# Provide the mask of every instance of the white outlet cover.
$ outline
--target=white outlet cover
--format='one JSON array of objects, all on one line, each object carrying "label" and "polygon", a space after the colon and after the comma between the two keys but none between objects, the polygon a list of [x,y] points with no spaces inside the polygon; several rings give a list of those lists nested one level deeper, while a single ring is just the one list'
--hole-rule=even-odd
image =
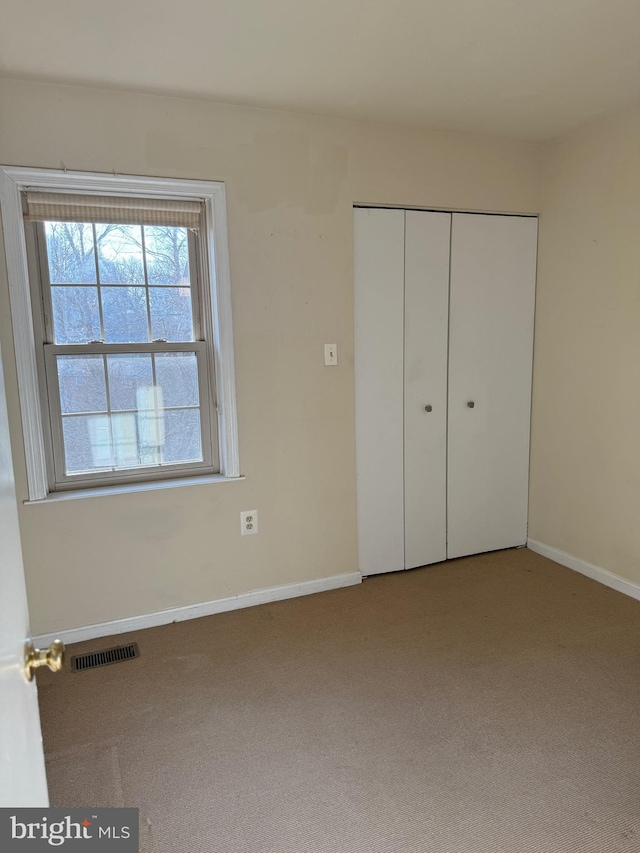
[{"label": "white outlet cover", "polygon": [[241,535],[254,535],[258,533],[258,510],[249,510],[247,511],[241,511]]}]

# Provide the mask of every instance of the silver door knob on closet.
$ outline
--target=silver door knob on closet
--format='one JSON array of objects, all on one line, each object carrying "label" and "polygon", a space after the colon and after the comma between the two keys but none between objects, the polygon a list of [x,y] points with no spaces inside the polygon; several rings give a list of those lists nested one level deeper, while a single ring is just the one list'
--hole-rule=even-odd
[{"label": "silver door knob on closet", "polygon": [[431,412],[432,410],[432,405],[428,404],[429,405],[425,405],[425,411],[427,412]]},{"label": "silver door knob on closet", "polygon": [[475,404],[475,402],[473,401],[469,401],[468,400],[467,405],[470,408],[474,408]]}]

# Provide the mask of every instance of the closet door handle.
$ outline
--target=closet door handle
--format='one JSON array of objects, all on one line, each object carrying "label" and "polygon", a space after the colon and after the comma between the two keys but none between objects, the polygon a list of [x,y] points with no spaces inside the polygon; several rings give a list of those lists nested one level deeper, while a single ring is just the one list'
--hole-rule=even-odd
[{"label": "closet door handle", "polygon": [[425,406],[425,411],[427,412],[431,412],[432,410],[432,406],[433,405],[429,404]]},{"label": "closet door handle", "polygon": [[467,405],[470,408],[474,408],[475,404],[475,402],[473,401],[469,401],[468,400]]}]

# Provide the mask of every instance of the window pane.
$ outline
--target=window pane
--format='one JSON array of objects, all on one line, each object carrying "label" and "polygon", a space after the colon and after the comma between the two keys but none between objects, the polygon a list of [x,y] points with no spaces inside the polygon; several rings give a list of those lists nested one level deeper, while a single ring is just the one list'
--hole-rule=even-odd
[{"label": "window pane", "polygon": [[187,229],[183,228],[155,226],[145,226],[144,231],[148,280],[149,284],[190,286],[190,279]]},{"label": "window pane", "polygon": [[59,344],[76,343],[85,343],[91,340],[99,340],[101,335],[97,293],[97,288],[93,286],[77,287],[53,286],[51,290],[51,294],[53,313],[53,321],[54,341]]},{"label": "window pane", "polygon": [[194,340],[191,299],[191,292],[189,288],[165,287],[149,287],[152,334],[152,339],[163,339],[169,341],[180,341],[185,342]]},{"label": "window pane", "polygon": [[[103,356],[58,356],[65,411],[62,418],[66,475],[203,461],[199,408],[164,408],[167,404],[176,406],[179,399],[197,400],[197,372],[196,355],[189,353],[156,355],[162,375],[169,378],[166,384],[169,401],[165,399],[162,386],[152,384],[151,356],[147,354],[108,355],[107,359],[111,405],[134,410],[81,415],[66,414],[83,405],[106,405],[105,379],[98,381]],[[90,390],[76,391],[85,381]],[[184,388],[177,385],[180,375],[184,376]]]},{"label": "window pane", "polygon": [[105,342],[112,343],[122,343],[145,342],[149,341],[148,334],[146,295],[146,289],[142,287],[102,287],[101,291]]},{"label": "window pane", "polygon": [[65,458],[65,469],[67,474],[87,473],[94,471],[109,469],[112,465],[110,442],[109,419],[107,414],[98,415],[62,417]]},{"label": "window pane", "polygon": [[111,418],[112,428],[114,465],[115,469],[131,468],[158,464],[158,450],[156,442],[150,445],[144,444],[140,441],[140,433],[138,427],[138,415],[134,413],[116,413]]},{"label": "window pane", "polygon": [[186,409],[184,410],[168,410],[164,412],[164,443],[162,447],[162,463],[170,463],[202,461],[202,454],[200,420],[200,413],[198,409]]},{"label": "window pane", "polygon": [[100,278],[101,284],[145,284],[142,254],[142,235],[141,226],[135,225],[96,225],[96,237]]},{"label": "window pane", "polygon": [[71,416],[62,416],[65,457],[65,470],[68,475],[100,471],[159,466],[161,444],[164,440],[164,414],[160,409],[142,412]]},{"label": "window pane", "polygon": [[139,389],[138,396],[138,411],[136,415],[137,420],[138,440],[142,459],[152,460],[142,464],[158,464],[160,450],[164,441],[164,413],[161,408],[161,399],[156,398],[155,389]]},{"label": "window pane", "polygon": [[106,412],[107,408],[103,358],[100,354],[89,356],[57,356],[57,366],[59,383],[61,410],[63,414],[82,412]]},{"label": "window pane", "polygon": [[93,233],[91,224],[76,223],[46,222],[45,229],[50,283],[96,283],[96,278]]},{"label": "window pane", "polygon": [[111,409],[116,411],[121,410],[137,410],[137,393],[140,388],[150,388],[153,384],[151,354],[120,354],[107,356],[107,363]]},{"label": "window pane", "polygon": [[163,391],[164,406],[169,407],[198,406],[199,402],[197,359],[195,353],[187,353],[177,352],[171,353],[157,354],[155,358],[156,374],[156,381]]}]

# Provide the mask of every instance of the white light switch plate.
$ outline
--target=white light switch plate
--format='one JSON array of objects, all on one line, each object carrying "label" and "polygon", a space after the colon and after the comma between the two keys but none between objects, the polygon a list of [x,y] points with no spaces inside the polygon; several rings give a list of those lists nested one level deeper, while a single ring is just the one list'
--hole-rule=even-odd
[{"label": "white light switch plate", "polygon": [[325,344],[325,366],[334,366],[338,364],[337,346],[334,342],[333,344]]}]

